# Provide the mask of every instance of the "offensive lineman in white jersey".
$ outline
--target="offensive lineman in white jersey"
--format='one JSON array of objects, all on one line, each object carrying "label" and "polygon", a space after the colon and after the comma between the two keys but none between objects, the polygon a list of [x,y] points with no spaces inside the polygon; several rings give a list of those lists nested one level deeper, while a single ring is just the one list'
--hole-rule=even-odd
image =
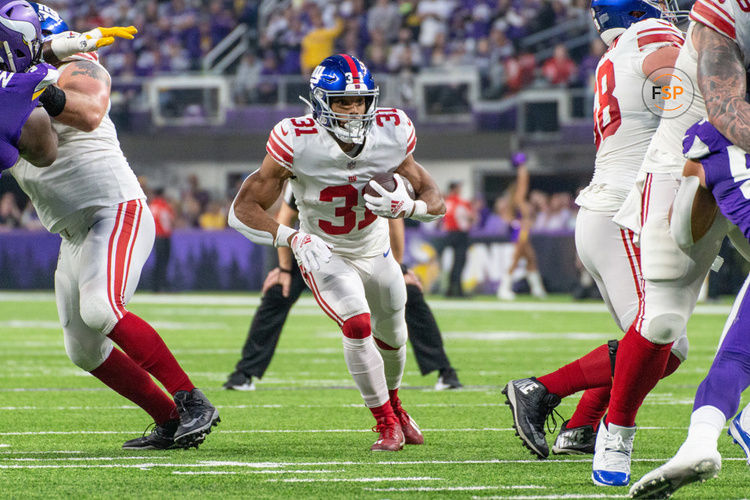
[{"label": "offensive lineman in white jersey", "polygon": [[[629,491],[633,498],[666,498],[682,486],[715,477],[721,469],[721,456],[718,451],[717,442],[727,420],[731,419],[729,433],[750,459],[750,404],[732,419],[732,415],[739,405],[741,391],[746,388],[748,365],[747,342],[740,332],[746,332],[747,317],[742,312],[750,275],[738,296],[722,333],[719,349],[709,372],[697,391],[686,439],[674,457],[663,465],[643,476]],[[750,150],[750,104],[746,99],[746,81],[750,63],[750,3],[744,0],[698,0],[691,10],[691,57],[696,70],[697,83],[705,100],[705,115],[712,126],[730,146],[726,149],[731,177],[742,194],[737,197],[744,201],[748,198],[743,180],[747,178],[747,157],[744,153]],[[700,165],[708,155],[708,140],[690,142],[686,135],[685,151],[687,157],[696,160],[685,164],[685,177],[678,193],[672,213],[677,213],[683,199],[689,202],[685,207],[687,225],[691,226],[696,214],[692,201],[699,196],[698,178],[704,186],[708,175]],[[678,234],[680,225],[672,215],[673,234]],[[681,244],[690,243],[693,237],[682,239]],[[731,387],[735,381],[739,381],[739,387]]]},{"label": "offensive lineman in white jersey", "polygon": [[[35,207],[41,221],[50,232],[61,234],[62,239],[55,279],[55,293],[67,354],[73,362],[146,411],[157,425],[150,435],[128,441],[122,447],[128,449],[159,449],[198,446],[218,420],[218,412],[192,383],[156,331],[147,323],[124,308],[135,292],[142,268],[151,250],[154,239],[154,223],[143,193],[119,146],[114,126],[109,117],[110,76],[100,64],[96,53],[80,53],[64,60],[60,68],[59,87],[49,87],[49,97],[42,101],[59,136],[58,158],[48,169],[38,169],[22,161],[10,170]],[[38,6],[43,35],[50,38],[56,34],[63,40],[74,38],[56,12],[45,6]],[[168,390],[169,396],[154,383],[149,372]],[[113,342],[123,350],[114,348]]]},{"label": "offensive lineman in white jersey", "polygon": [[[362,62],[344,53],[327,57],[313,72],[310,81],[310,102],[313,115],[282,120],[271,132],[262,165],[245,180],[230,210],[229,224],[255,243],[291,247],[306,281],[321,308],[342,330],[346,364],[366,404],[376,419],[379,438],[370,449],[374,451],[398,451],[406,444],[423,444],[423,436],[413,419],[403,410],[398,394],[405,363],[406,326],[404,316],[406,293],[403,275],[390,250],[388,224],[384,218],[409,217],[426,222],[443,216],[445,206],[436,183],[412,156],[416,143],[415,129],[402,110],[377,108],[378,90],[369,71]],[[265,212],[278,197],[287,178],[290,182],[299,209],[300,231],[278,224]],[[390,193],[374,182],[369,183],[381,196],[360,193],[376,173],[394,173],[396,188]],[[411,182],[417,195],[416,201],[408,195],[405,179]]]},{"label": "offensive lineman in white jersey", "polygon": [[[591,11],[596,27],[609,49],[600,59],[595,73],[594,136],[597,149],[593,179],[575,200],[581,208],[576,221],[576,248],[581,261],[594,279],[615,321],[622,331],[627,331],[642,306],[643,297],[640,250],[634,242],[634,232],[619,227],[612,219],[623,203],[635,181],[647,147],[660,119],[647,108],[641,95],[641,89],[656,69],[673,66],[684,40],[682,33],[670,22],[662,17],[664,13],[658,3],[647,0],[592,0]],[[612,340],[573,362],[539,378],[526,378],[509,382],[503,392],[507,395],[518,434],[525,446],[541,458],[546,458],[549,452],[544,429],[545,420],[562,398],[586,389],[572,418],[564,423],[552,449],[555,454],[593,453],[596,430],[609,402],[612,375],[618,353],[618,340]],[[662,376],[671,374],[687,356],[687,338],[683,335],[673,348],[669,363]],[[595,478],[598,483],[607,479]]]},{"label": "offensive lineman in white jersey", "polygon": [[[684,162],[682,154],[682,139],[688,128],[707,114],[702,92],[707,91],[697,77],[698,60],[695,35],[702,24],[691,22],[685,41],[674,66],[680,78],[700,83],[680,116],[662,118],[647,151],[636,185],[613,220],[639,234],[644,282],[645,299],[642,307],[619,347],[619,354],[629,362],[616,364],[608,414],[598,433],[594,461],[594,475],[612,478],[612,484],[625,485],[629,482],[631,456],[636,429],[635,417],[646,396],[657,383],[667,364],[672,344],[682,334],[695,306],[700,289],[725,235],[729,235],[736,247],[747,257],[747,242],[742,234],[720,214],[713,219],[704,237],[688,248],[680,249],[670,230],[669,213],[678,191],[687,186],[681,181]],[[713,15],[718,16],[724,10],[713,0],[697,2],[691,12],[692,21],[698,20],[696,13],[702,17],[711,3],[716,9]]]}]

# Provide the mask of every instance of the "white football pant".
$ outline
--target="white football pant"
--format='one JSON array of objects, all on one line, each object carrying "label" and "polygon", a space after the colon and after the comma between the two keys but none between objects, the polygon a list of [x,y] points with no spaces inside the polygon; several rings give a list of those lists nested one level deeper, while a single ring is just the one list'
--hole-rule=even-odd
[{"label": "white football pant", "polygon": [[721,246],[722,241],[730,226],[723,216],[719,215],[705,236],[685,252],[679,248],[670,234],[668,214],[679,185],[679,180],[666,173],[648,174],[644,187],[642,202],[643,225],[640,236],[643,275],[645,279],[645,303],[640,315],[636,319],[636,328],[647,339],[656,344],[664,344],[674,341],[684,333],[687,322],[694,309],[703,282]]},{"label": "white football pant", "polygon": [[[641,267],[641,249],[634,244],[634,234],[631,230],[622,228],[612,221],[614,213],[592,211],[582,207],[579,211],[576,219],[575,238],[577,253],[586,270],[591,274],[614,320],[623,332],[627,331],[635,319],[643,303],[644,295],[644,285]],[[682,334],[672,347],[672,351],[682,362],[687,358],[688,342],[684,329]]]},{"label": "white football pant", "polygon": [[[401,269],[389,250],[386,254],[368,258],[347,258],[334,253],[328,263],[323,263],[318,271],[302,270],[303,277],[323,311],[341,327],[349,319],[368,312],[371,316],[372,335],[365,338],[343,338],[344,352],[347,366],[366,404],[370,408],[380,406],[389,400],[388,389],[397,389],[400,385],[405,363],[407,333],[404,312],[406,300],[406,289]],[[376,345],[373,337],[387,346]]]},{"label": "white football pant", "polygon": [[109,207],[93,207],[79,211],[80,216],[61,233],[62,239],[57,268],[55,274],[55,290],[58,313],[63,330],[66,351],[70,359],[77,365],[87,371],[95,370],[106,359],[114,346],[107,336],[118,322],[128,311],[124,308],[135,292],[143,266],[151,251],[155,234],[153,218],[145,200],[137,199]]}]

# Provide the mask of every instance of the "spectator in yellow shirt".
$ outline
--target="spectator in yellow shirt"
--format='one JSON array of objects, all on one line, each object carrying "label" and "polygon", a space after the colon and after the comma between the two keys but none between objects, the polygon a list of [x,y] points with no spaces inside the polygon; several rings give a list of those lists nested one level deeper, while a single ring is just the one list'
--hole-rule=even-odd
[{"label": "spectator in yellow shirt", "polygon": [[309,15],[314,28],[302,39],[300,60],[301,66],[301,70],[304,75],[309,75],[316,66],[324,59],[329,56],[334,54],[334,45],[336,38],[342,33],[345,24],[341,18],[337,18],[333,28],[327,28],[324,24],[320,8],[313,4],[310,8]]},{"label": "spectator in yellow shirt", "polygon": [[213,201],[209,203],[206,211],[200,215],[198,220],[200,228],[206,230],[220,230],[226,228],[227,214],[222,205],[217,202]]}]

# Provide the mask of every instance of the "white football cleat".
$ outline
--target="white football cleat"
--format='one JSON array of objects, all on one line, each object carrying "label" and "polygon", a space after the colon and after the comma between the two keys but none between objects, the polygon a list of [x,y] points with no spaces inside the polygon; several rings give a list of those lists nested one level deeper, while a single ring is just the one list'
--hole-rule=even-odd
[{"label": "white football cleat", "polygon": [[598,486],[625,486],[629,484],[630,476],[631,455],[635,436],[636,427],[624,427],[609,423],[609,429],[605,421],[606,417],[600,422],[595,445],[595,452],[592,467],[592,481]]},{"label": "white football cleat", "polygon": [[717,450],[715,444],[711,446],[705,442],[684,442],[673,458],[661,466],[644,475],[641,479],[632,486],[629,493],[632,498],[668,498],[678,489],[688,484],[699,481],[703,482],[708,479],[716,477],[721,469],[721,456]]},{"label": "white football cleat", "polygon": [[750,403],[734,418],[729,422],[728,434],[732,437],[734,442],[742,448],[747,458],[748,465],[750,465]]}]

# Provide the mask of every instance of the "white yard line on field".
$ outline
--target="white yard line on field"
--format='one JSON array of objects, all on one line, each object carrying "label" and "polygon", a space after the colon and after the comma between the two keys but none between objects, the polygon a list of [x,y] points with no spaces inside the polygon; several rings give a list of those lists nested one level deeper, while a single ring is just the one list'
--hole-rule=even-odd
[{"label": "white yard line on field", "polygon": [[[330,409],[334,408],[345,409],[360,409],[363,405],[356,403],[350,404],[332,404],[328,405],[322,404],[317,405],[313,404],[256,404],[234,405],[214,405],[219,409],[288,409],[292,408],[303,409]],[[126,405],[98,406],[57,406],[51,407],[26,405],[24,406],[0,406],[0,411],[80,411],[103,410],[140,410],[138,406]],[[418,403],[409,405],[409,408],[494,408],[508,406],[504,403]],[[693,405],[694,401],[690,399],[669,399],[660,395],[649,395],[648,405]],[[562,407],[572,407],[577,403],[573,402],[564,403]]]},{"label": "white yard line on field", "polygon": [[[80,454],[84,452],[77,450],[45,450],[43,451],[4,451],[0,452],[0,454],[26,455],[37,454]],[[10,447],[10,445],[6,445],[4,446]]]},{"label": "white yard line on field", "polygon": [[6,461],[25,462],[54,461],[54,460],[77,461],[103,461],[126,460],[157,460],[171,458],[165,456],[161,457],[155,456],[124,456],[120,457],[60,457],[38,458],[26,458],[0,457],[0,460]]},{"label": "white yard line on field", "polygon": [[517,500],[534,500],[557,499],[577,499],[600,498],[628,498],[627,495],[588,494],[563,494],[559,495],[525,496],[527,495],[519,496],[486,496],[476,497],[478,496],[471,497],[475,500],[486,500],[490,499],[495,500],[510,500],[508,499]]},{"label": "white yard line on field", "polygon": [[[157,330],[223,330],[228,329],[227,323],[207,323],[185,322],[175,322],[154,320],[149,323]],[[62,329],[58,321],[29,320],[6,320],[0,322],[0,328],[35,329],[48,329],[57,330]]]},{"label": "white yard line on field", "polygon": [[183,475],[231,475],[238,474],[238,472],[234,471],[173,471],[172,474]]},{"label": "white yard line on field", "polygon": [[[437,310],[494,311],[531,311],[584,313],[588,312],[607,313],[607,307],[602,303],[578,303],[545,301],[541,302],[502,302],[479,300],[446,300],[435,298],[428,298],[429,303],[435,304]],[[225,307],[232,306],[257,307],[260,303],[259,295],[183,294],[161,294],[137,293],[132,300],[132,304],[145,305],[171,305],[182,306],[189,305]],[[0,302],[54,302],[54,294],[50,292],[0,292]],[[727,315],[731,308],[731,304],[699,304],[695,310],[695,314]],[[303,297],[297,302],[298,306],[318,308],[313,297]]]},{"label": "white yard line on field", "polygon": [[[524,460],[475,460],[453,461],[430,460],[418,461],[397,461],[365,462],[343,461],[274,463],[262,462],[257,463],[209,461],[190,464],[180,463],[158,463],[154,462],[134,463],[116,463],[88,464],[84,463],[68,464],[0,464],[0,470],[7,469],[98,469],[121,468],[143,469],[150,468],[205,468],[228,467],[265,468],[282,467],[329,466],[334,465],[371,467],[375,465],[380,466],[407,465],[467,465],[520,464],[537,465],[583,463],[591,463],[590,457],[581,459],[543,460],[534,459]],[[633,462],[664,462],[672,457],[662,457],[660,458],[634,459]],[[724,458],[725,461],[746,461],[746,458]],[[386,478],[392,481],[396,478]],[[151,460],[158,457],[150,457]]]},{"label": "white yard line on field", "polygon": [[471,491],[490,490],[529,489],[548,489],[549,487],[545,486],[523,485],[499,485],[497,486],[466,486],[444,487],[400,487],[378,488],[364,488],[365,490],[383,492],[426,492],[449,491]]},{"label": "white yard line on field", "polygon": [[372,478],[297,478],[275,479],[268,479],[267,482],[287,482],[291,483],[296,482],[303,482],[307,483],[312,482],[381,482],[404,481],[439,481],[444,480],[443,478],[425,477],[374,477]]},{"label": "white yard line on field", "polygon": [[329,473],[346,472],[342,469],[337,470],[262,470],[240,471],[231,471],[233,472],[225,471],[173,471],[172,474],[183,475],[217,474],[289,474],[293,473],[304,474],[320,474]]},{"label": "white yard line on field", "polygon": [[[342,433],[371,433],[371,429],[258,429],[236,430],[228,430],[220,429],[221,434],[287,434]],[[116,431],[102,431],[82,430],[80,431],[30,431],[0,432],[0,436],[50,435],[83,435],[87,434],[104,435],[135,434],[141,431],[128,430]],[[499,428],[485,427],[483,428],[422,428],[421,430],[427,432],[444,432],[448,433],[463,432],[510,432],[515,430],[512,428]],[[640,427],[639,430],[686,430],[687,426],[677,426],[669,427],[659,426],[657,427]]]}]

